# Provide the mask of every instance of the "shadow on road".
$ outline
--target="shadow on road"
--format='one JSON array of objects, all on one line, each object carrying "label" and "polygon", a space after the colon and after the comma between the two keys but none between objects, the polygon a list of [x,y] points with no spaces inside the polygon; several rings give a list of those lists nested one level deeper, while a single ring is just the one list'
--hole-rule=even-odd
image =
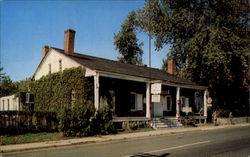
[{"label": "shadow on road", "polygon": [[130,157],[166,157],[170,155],[171,154],[167,153],[160,155],[154,155],[146,153],[139,153],[141,154],[137,154],[129,156]]}]

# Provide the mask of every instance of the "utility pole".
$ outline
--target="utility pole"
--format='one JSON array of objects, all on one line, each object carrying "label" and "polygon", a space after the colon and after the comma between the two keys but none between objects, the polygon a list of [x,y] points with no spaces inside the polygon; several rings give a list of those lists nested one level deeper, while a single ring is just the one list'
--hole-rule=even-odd
[{"label": "utility pole", "polygon": [[[149,33],[149,66],[151,69],[151,35]],[[151,76],[151,73],[150,74]]]}]

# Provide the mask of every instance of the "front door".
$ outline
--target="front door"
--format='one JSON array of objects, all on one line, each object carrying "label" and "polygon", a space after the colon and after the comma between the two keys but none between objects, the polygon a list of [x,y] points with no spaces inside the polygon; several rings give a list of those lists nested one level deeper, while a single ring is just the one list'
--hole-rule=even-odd
[{"label": "front door", "polygon": [[162,96],[162,100],[163,108],[164,111],[172,111],[172,97],[169,95],[165,96]]},{"label": "front door", "polygon": [[163,116],[163,107],[162,102],[155,102],[153,103],[154,109],[154,116]]}]

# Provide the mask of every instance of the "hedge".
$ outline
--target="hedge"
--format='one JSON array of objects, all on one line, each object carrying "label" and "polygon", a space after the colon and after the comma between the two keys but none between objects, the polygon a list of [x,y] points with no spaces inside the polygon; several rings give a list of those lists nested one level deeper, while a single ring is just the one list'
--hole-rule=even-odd
[{"label": "hedge", "polygon": [[53,112],[32,111],[0,111],[0,135],[7,134],[18,134],[30,132],[49,132],[58,131],[58,126],[59,122],[57,118],[57,113]]}]

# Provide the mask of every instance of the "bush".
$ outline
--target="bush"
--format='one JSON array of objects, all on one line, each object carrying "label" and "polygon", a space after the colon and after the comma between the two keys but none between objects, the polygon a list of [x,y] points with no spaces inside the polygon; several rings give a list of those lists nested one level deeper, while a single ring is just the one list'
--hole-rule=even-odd
[{"label": "bush", "polygon": [[57,113],[53,112],[32,111],[0,111],[0,135],[7,134],[20,134],[30,132],[50,132],[57,131],[58,120],[57,117]]},{"label": "bush", "polygon": [[103,105],[105,106],[97,111],[96,111],[95,115],[91,120],[91,129],[94,134],[104,134],[115,133],[116,131],[113,124],[112,119],[112,112],[109,106],[110,105]]},{"label": "bush", "polygon": [[60,120],[61,131],[62,131],[64,136],[69,136],[73,137],[78,136],[76,137],[88,136],[92,134],[90,128],[90,120],[94,113],[88,106],[89,105],[75,105],[72,107],[65,107],[60,114],[59,118]]},{"label": "bush", "polygon": [[62,130],[64,136],[78,137],[89,136],[99,134],[105,134],[114,133],[115,131],[112,121],[112,113],[110,109],[107,105],[103,108],[102,108],[95,112],[93,108],[93,104],[89,103],[90,104],[80,105],[76,105],[73,107],[65,107],[62,111],[60,115],[60,120],[61,132]]},{"label": "bush", "polygon": [[135,122],[129,122],[129,124],[128,128],[134,130],[141,128],[149,128],[149,124],[148,126],[147,122],[139,121]]},{"label": "bush", "polygon": [[187,126],[188,124],[188,126],[192,126],[196,127],[196,121],[194,117],[186,116],[185,119],[182,120],[182,123]]},{"label": "bush", "polygon": [[230,111],[231,110],[225,109],[219,109],[215,112],[217,112],[217,117],[223,117],[228,118]]}]

